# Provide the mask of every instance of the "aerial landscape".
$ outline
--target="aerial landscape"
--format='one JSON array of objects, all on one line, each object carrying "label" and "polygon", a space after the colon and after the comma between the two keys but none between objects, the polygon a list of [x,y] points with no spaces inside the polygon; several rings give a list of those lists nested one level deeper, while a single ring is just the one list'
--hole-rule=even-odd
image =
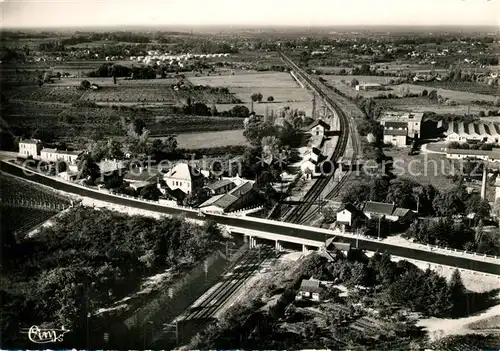
[{"label": "aerial landscape", "polygon": [[0,53],[0,175],[1,291],[0,345],[2,349],[219,350],[500,350],[500,17],[500,1],[423,0],[419,3],[390,0],[314,1],[303,3],[257,0],[252,4],[194,0],[107,2],[3,2]]}]

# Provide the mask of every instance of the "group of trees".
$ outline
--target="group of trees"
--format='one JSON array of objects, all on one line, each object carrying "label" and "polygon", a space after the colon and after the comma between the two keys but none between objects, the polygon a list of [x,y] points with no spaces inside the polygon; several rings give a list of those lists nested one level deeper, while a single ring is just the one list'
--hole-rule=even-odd
[{"label": "group of trees", "polygon": [[[12,245],[10,254],[2,257],[2,278],[5,283],[1,287],[3,317],[1,321],[2,344],[11,347],[28,347],[26,336],[19,333],[19,325],[39,325],[41,320],[49,325],[63,325],[72,331],[64,337],[64,345],[85,347],[87,340],[87,315],[138,290],[143,277],[170,268],[175,269],[181,264],[193,264],[209,253],[221,238],[218,229],[212,223],[201,226],[176,218],[166,218],[159,220],[144,217],[120,215],[107,210],[96,210],[78,207],[59,218],[54,226],[43,228],[37,236]],[[98,323],[94,321],[90,326]]]},{"label": "group of trees", "polygon": [[135,66],[129,67],[117,64],[109,63],[104,63],[99,67],[95,70],[87,73],[87,77],[129,77],[132,79],[156,79],[156,71],[153,67],[149,66]]}]

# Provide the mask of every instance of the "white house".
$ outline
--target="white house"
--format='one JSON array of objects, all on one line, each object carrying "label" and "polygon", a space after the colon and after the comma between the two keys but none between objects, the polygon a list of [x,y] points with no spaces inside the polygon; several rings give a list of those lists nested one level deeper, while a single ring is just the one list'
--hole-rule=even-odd
[{"label": "white house", "polygon": [[26,158],[32,156],[30,157],[36,158],[39,156],[42,149],[42,143],[40,140],[36,139],[24,139],[19,142],[19,156],[24,157]]},{"label": "white house", "polygon": [[305,128],[305,130],[309,132],[311,135],[316,136],[324,136],[326,131],[329,131],[331,128],[329,124],[320,119],[317,119],[310,125]]},{"label": "white house", "polygon": [[310,176],[308,177],[312,177],[316,172],[316,170],[318,162],[312,159],[308,159],[308,160],[303,161],[300,165],[301,170],[303,174],[306,174]]},{"label": "white house", "polygon": [[187,194],[191,193],[195,188],[197,184],[196,180],[204,178],[203,177],[200,172],[192,166],[187,163],[180,163],[176,165],[165,174],[163,178],[167,185],[172,191],[178,189]]},{"label": "white house", "polygon": [[391,144],[398,147],[405,147],[407,144],[407,129],[384,129],[383,134],[383,142],[386,144]]},{"label": "white house", "polygon": [[378,90],[382,89],[382,88],[381,84],[375,83],[366,83],[364,84],[360,84],[356,85],[355,90],[359,91],[362,90],[367,91],[374,90]]},{"label": "white house", "polygon": [[347,225],[351,227],[354,216],[359,212],[356,208],[356,207],[351,204],[347,204],[339,208],[339,209],[336,215],[336,219],[337,223]]},{"label": "white house", "polygon": [[52,162],[63,161],[67,163],[71,171],[76,167],[78,158],[84,151],[73,151],[59,150],[51,148],[43,148],[41,151],[41,160]]},{"label": "white house", "polygon": [[362,211],[368,219],[373,219],[384,218],[390,221],[394,222],[403,220],[407,220],[409,221],[415,219],[415,214],[411,210],[403,208],[396,207],[395,204],[367,201],[364,206]]},{"label": "white house", "polygon": [[423,113],[415,113],[401,112],[391,111],[383,114],[379,119],[380,123],[385,127],[385,123],[396,122],[405,123],[407,130],[407,136],[411,138],[419,138],[421,134],[422,122],[423,117]]}]

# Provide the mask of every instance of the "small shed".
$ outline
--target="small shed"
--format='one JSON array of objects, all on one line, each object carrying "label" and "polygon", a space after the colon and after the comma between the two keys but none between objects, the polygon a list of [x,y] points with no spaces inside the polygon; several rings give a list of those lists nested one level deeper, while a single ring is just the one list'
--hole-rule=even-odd
[{"label": "small shed", "polygon": [[296,300],[308,299],[311,300],[316,301],[320,301],[321,296],[319,295],[321,294],[320,281],[312,278],[308,280],[302,280],[299,290],[296,296]]}]

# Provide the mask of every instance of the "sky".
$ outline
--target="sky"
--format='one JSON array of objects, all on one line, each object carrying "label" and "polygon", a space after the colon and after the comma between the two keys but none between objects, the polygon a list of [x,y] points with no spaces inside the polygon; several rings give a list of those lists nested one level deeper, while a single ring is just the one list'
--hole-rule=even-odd
[{"label": "sky", "polygon": [[173,25],[235,25],[290,26],[380,25],[484,25],[500,27],[500,0],[253,0],[247,1],[237,0],[53,0],[0,0],[0,15],[1,25],[5,27],[65,27],[139,25]]}]

